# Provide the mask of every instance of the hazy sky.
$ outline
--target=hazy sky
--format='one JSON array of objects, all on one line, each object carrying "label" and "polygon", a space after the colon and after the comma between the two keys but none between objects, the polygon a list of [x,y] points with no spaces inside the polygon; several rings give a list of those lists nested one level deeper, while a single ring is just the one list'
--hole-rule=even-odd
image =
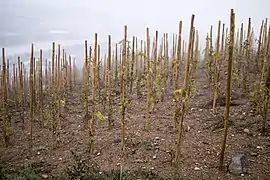
[{"label": "hazy sky", "polygon": [[134,35],[144,39],[145,35],[145,28],[148,26],[152,35],[154,35],[154,31],[158,29],[161,33],[165,32],[172,33],[178,31],[178,22],[182,20],[186,40],[190,23],[191,15],[195,13],[195,26],[199,31],[200,37],[204,37],[209,29],[209,25],[213,24],[216,31],[218,19],[228,25],[230,9],[234,7],[238,25],[242,22],[246,23],[250,16],[256,31],[260,28],[261,20],[270,17],[270,0],[262,0],[258,1],[252,0],[191,0],[184,1],[178,0],[98,0],[5,0],[0,0],[0,19],[1,23],[0,30],[0,47],[13,45],[26,45],[32,42],[51,41],[55,40],[59,41],[64,40],[80,40],[87,39],[93,43],[93,36],[96,31],[99,35],[100,42],[106,41],[108,33],[112,35],[112,39],[117,40],[123,38],[123,26],[128,24],[128,34],[130,37]]}]

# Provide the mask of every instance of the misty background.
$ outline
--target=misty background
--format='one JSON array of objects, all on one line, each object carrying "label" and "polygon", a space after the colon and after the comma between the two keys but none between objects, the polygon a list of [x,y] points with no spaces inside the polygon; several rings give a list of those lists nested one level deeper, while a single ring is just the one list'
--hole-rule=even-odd
[{"label": "misty background", "polygon": [[35,50],[43,49],[44,53],[44,58],[50,59],[52,42],[53,41],[65,48],[68,53],[75,57],[78,64],[81,68],[83,62],[84,50],[84,40],[88,40],[89,43],[94,43],[94,33],[98,33],[98,40],[101,46],[101,51],[102,55],[106,53],[107,49],[107,41],[108,35],[112,35],[112,42],[115,43],[119,41],[123,38],[124,25],[128,25],[128,37],[131,41],[132,36],[136,36],[140,39],[145,39],[146,27],[149,27],[151,36],[154,37],[156,29],[162,37],[162,33],[169,33],[170,42],[172,39],[172,34],[178,32],[179,21],[183,20],[183,38],[188,41],[188,37],[191,15],[195,13],[195,27],[199,31],[201,48],[203,48],[205,41],[206,34],[209,30],[210,25],[214,25],[214,37],[216,33],[218,20],[221,20],[228,28],[229,24],[230,9],[235,8],[237,29],[243,21],[246,29],[248,18],[252,17],[252,25],[257,36],[262,20],[270,17],[270,0],[264,0],[257,1],[253,0],[191,0],[186,1],[176,0],[132,0],[52,0],[0,0],[0,47],[6,48],[6,55],[10,60],[11,63],[17,61],[17,56],[22,56],[22,60],[28,62],[31,42],[35,44]]}]

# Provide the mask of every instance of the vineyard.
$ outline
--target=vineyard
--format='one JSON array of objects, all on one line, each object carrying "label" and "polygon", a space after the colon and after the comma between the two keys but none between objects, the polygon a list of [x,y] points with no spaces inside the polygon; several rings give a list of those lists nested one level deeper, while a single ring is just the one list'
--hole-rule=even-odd
[{"label": "vineyard", "polygon": [[[190,22],[179,22],[178,34],[171,35],[157,31],[153,36],[147,27],[144,40],[140,40],[136,37],[129,39],[128,26],[123,27],[123,39],[115,44],[112,43],[113,36],[108,35],[106,55],[101,54],[98,32],[92,40],[84,40],[84,60],[72,57],[60,44],[52,42],[51,57],[43,57],[43,49],[35,49],[35,44],[30,44],[29,61],[21,58],[7,59],[6,49],[2,47],[1,66],[1,106],[0,179],[149,179],[270,179],[269,95],[270,87],[270,30],[267,18],[261,21],[261,27],[253,27],[251,18],[239,25],[235,25],[235,12],[231,8],[229,25],[219,21],[214,26],[210,25],[208,34],[199,34],[200,30],[196,28],[196,17],[192,14]],[[183,39],[183,25],[189,28],[189,39]],[[239,167],[235,167],[233,160],[241,155]],[[82,69],[77,66],[78,61],[85,62]],[[260,28],[259,34],[255,35],[254,28]]]}]

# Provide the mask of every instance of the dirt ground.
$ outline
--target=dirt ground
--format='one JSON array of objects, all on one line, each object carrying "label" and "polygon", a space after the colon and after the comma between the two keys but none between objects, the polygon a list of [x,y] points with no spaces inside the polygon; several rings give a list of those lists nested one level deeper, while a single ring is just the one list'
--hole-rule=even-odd
[{"label": "dirt ground", "polygon": [[[140,99],[137,98],[135,88],[131,105],[128,107],[126,115],[126,148],[124,154],[121,151],[121,121],[119,113],[119,96],[114,96],[113,117],[115,121],[115,127],[109,130],[106,121],[97,120],[94,150],[92,158],[104,170],[119,169],[121,164],[124,170],[132,170],[140,168],[156,174],[161,178],[166,179],[172,178],[179,179],[225,179],[270,179],[270,137],[268,128],[268,135],[262,136],[260,131],[262,119],[253,112],[247,99],[235,85],[233,86],[232,99],[237,104],[231,107],[231,119],[225,155],[225,163],[228,164],[233,156],[238,153],[244,153],[248,156],[249,164],[248,173],[241,176],[232,175],[227,170],[223,171],[218,170],[220,148],[223,135],[223,118],[225,108],[221,101],[218,107],[218,114],[213,115],[210,102],[212,95],[207,82],[203,69],[199,69],[195,79],[197,92],[192,97],[187,115],[184,121],[184,141],[182,147],[182,155],[180,163],[180,167],[176,168],[171,162],[173,157],[172,152],[176,144],[177,134],[173,117],[174,110],[173,93],[173,88],[170,88],[163,102],[158,103],[151,117],[151,129],[149,133],[144,131],[146,108],[146,90]],[[28,162],[43,161],[46,165],[44,172],[49,176],[43,178],[50,179],[55,179],[69,166],[73,163],[71,151],[81,155],[88,155],[88,129],[84,128],[83,118],[84,114],[83,105],[83,87],[78,85],[71,95],[67,103],[67,110],[62,116],[62,127],[60,139],[56,149],[52,149],[52,143],[50,127],[50,122],[48,122],[46,127],[40,128],[37,122],[35,122],[33,135],[34,137],[34,150],[29,155],[27,138],[25,134],[22,130],[22,125],[15,112],[12,117],[12,128],[11,145],[6,149],[2,138],[0,144],[0,165],[4,168],[17,168]],[[102,106],[98,105],[98,110],[107,115]],[[223,76],[221,83],[224,89],[226,78]]]}]

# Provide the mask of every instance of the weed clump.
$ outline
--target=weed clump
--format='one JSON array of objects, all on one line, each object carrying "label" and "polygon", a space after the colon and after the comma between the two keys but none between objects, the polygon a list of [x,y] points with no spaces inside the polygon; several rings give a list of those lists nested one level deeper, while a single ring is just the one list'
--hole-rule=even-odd
[{"label": "weed clump", "polygon": [[43,179],[41,173],[43,170],[42,171],[43,164],[39,162],[33,162],[35,163],[30,163],[25,165],[20,169],[7,169],[0,167],[0,179],[3,180],[39,180]]},{"label": "weed clump", "polygon": [[87,157],[88,158],[85,158],[72,152],[71,152],[75,161],[73,165],[68,167],[66,171],[67,175],[68,175],[68,179],[72,180],[76,179],[77,180],[117,180],[121,179],[124,180],[128,180],[145,179],[149,180],[153,179],[157,180],[161,180],[164,179],[160,177],[156,174],[152,172],[148,172],[147,170],[139,169],[132,171],[119,169],[115,169],[108,171],[101,170],[100,166],[92,159]]}]

